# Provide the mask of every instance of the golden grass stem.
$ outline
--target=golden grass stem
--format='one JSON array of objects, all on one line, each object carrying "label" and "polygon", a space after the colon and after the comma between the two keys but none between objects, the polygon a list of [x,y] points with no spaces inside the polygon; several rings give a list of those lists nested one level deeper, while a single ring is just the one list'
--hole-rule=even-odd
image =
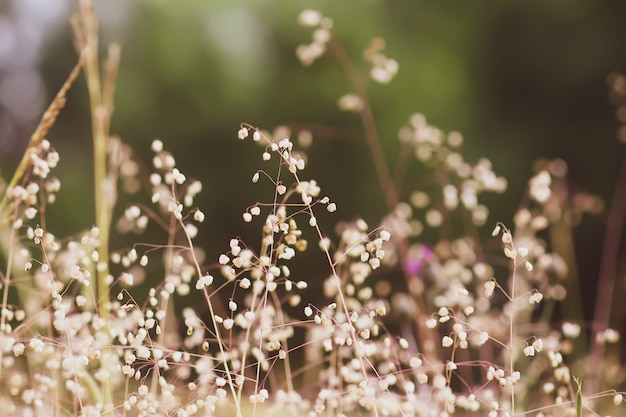
[{"label": "golden grass stem", "polygon": [[[92,124],[94,177],[95,223],[99,233],[98,258],[95,277],[96,281],[98,313],[105,323],[105,331],[108,331],[110,319],[109,264],[109,240],[112,212],[116,200],[114,179],[116,175],[108,175],[108,161],[110,122],[113,111],[113,100],[116,78],[120,57],[120,47],[116,45],[111,46],[104,68],[104,79],[101,74],[99,51],[98,24],[92,0],[77,0],[78,11],[72,22],[74,27],[77,46],[84,59],[86,81],[89,95]],[[113,416],[113,401],[112,388],[109,378],[104,377],[101,382],[103,416]],[[111,347],[103,346],[100,366],[104,375],[108,374],[112,355]]]}]

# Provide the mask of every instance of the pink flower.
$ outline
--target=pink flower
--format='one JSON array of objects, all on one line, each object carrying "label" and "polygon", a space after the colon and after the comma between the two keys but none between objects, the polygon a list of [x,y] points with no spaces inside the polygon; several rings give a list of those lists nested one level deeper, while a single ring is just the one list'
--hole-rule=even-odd
[{"label": "pink flower", "polygon": [[434,257],[434,253],[431,247],[427,245],[423,245],[420,249],[418,256],[407,261],[404,268],[406,274],[412,277],[418,277],[423,267],[431,261]]}]

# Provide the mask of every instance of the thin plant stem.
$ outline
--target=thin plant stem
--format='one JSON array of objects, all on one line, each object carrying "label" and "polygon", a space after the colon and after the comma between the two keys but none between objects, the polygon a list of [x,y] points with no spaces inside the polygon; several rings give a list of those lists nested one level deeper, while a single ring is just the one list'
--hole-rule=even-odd
[{"label": "thin plant stem", "polygon": [[[13,252],[16,245],[14,243],[17,239],[15,228],[11,228],[9,244],[7,251],[7,266],[2,279],[5,282],[2,282],[3,289],[2,296],[2,303],[0,307],[4,313],[8,306],[9,286],[11,277],[14,254]],[[6,326],[6,316],[3,312],[0,317],[0,332],[5,332]],[[2,362],[4,352],[0,349],[0,377],[2,377]]]},{"label": "thin plant stem", "polygon": [[[331,42],[332,50],[352,83],[356,93],[361,99],[363,103],[362,109],[359,113],[364,130],[365,137],[385,200],[388,212],[393,212],[399,201],[398,188],[387,163],[374,116],[367,94],[366,83],[354,66],[342,45],[337,42]],[[416,330],[418,334],[418,339],[421,343],[421,349],[426,357],[434,358],[436,345],[432,334],[425,325],[426,317],[426,307],[421,294],[411,291],[414,300],[418,309],[418,315],[416,325]],[[408,245],[405,239],[398,239],[396,243],[401,265],[405,265],[407,260]]]},{"label": "thin plant stem", "polygon": [[[237,417],[243,417],[240,398],[237,394],[237,391],[231,370],[228,364],[226,349],[216,316],[214,306],[206,289],[204,289],[205,298],[210,316],[212,320],[214,330],[220,352],[223,359],[222,361],[229,388],[235,402],[236,414]],[[178,218],[178,221],[184,233],[187,240],[189,250],[193,260],[198,276],[202,276],[202,272],[199,263],[194,251],[194,245],[191,236],[186,231],[185,226],[182,220]]]},{"label": "thin plant stem", "polygon": [[332,50],[342,66],[357,93],[363,102],[363,108],[359,113],[364,129],[365,138],[371,154],[379,182],[384,195],[388,211],[394,210],[399,200],[397,190],[386,160],[384,151],[381,145],[375,120],[369,101],[367,97],[366,84],[354,66],[342,45],[337,42],[331,42]]},{"label": "thin plant stem", "polygon": [[[516,289],[517,267],[517,261],[513,260],[513,268],[510,289],[511,307],[509,329],[509,351],[510,349],[509,361],[510,375],[512,376],[515,370],[514,368],[515,354],[514,348],[515,344],[515,328],[516,312],[515,308],[516,298]],[[514,384],[511,384],[511,412],[515,414],[515,393]]]},{"label": "thin plant stem", "polygon": [[626,175],[626,154],[622,159],[619,175],[617,179],[611,204],[608,215],[603,242],[594,313],[593,318],[593,329],[591,333],[591,348],[587,363],[590,364],[585,386],[587,393],[594,393],[599,391],[602,372],[602,362],[605,352],[605,344],[596,341],[597,336],[608,328],[610,320],[615,283],[620,249],[624,227],[624,219],[626,215]]}]

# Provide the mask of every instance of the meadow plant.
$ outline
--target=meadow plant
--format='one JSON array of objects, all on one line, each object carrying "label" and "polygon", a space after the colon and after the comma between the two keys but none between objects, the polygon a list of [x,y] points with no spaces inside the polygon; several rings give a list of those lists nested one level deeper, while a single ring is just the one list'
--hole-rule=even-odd
[{"label": "meadow plant", "polygon": [[[591,325],[581,318],[569,319],[563,306],[576,260],[550,246],[564,220],[569,227],[584,213],[602,211],[602,202],[593,195],[568,195],[566,162],[557,159],[540,161],[512,221],[491,221],[482,194],[506,192],[507,180],[494,172],[490,160],[467,161],[462,154],[463,136],[457,132],[444,133],[416,112],[397,133],[402,145],[399,165],[418,164],[425,174],[403,186],[394,180],[380,141],[367,94],[367,83],[391,83],[400,66],[384,53],[385,42],[377,37],[363,50],[369,73],[361,74],[333,33],[333,21],[315,10],[302,11],[297,22],[312,30],[312,42],[296,47],[297,58],[306,66],[327,55],[334,56],[349,76],[353,91],[338,98],[338,109],[358,114],[389,213],[372,227],[361,218],[338,220],[334,228],[317,221],[338,210],[336,203],[306,171],[312,131],[278,128],[273,132],[245,123],[238,128],[237,139],[259,144],[259,168],[250,172],[252,182],[272,186],[266,201],[250,201],[221,254],[208,254],[194,244],[206,215],[194,203],[203,183],[188,177],[161,140],[153,140],[151,172],[147,173],[150,200],[127,205],[117,220],[113,216],[117,193],[138,191],[140,165],[130,148],[109,133],[119,48],[112,47],[101,69],[98,52],[97,24],[90,1],[79,1],[74,26],[81,60],[43,118],[12,180],[4,186],[1,208],[3,262],[0,337],[0,408],[10,415],[39,416],[240,416],[273,414],[301,416],[544,416],[623,415],[623,364],[607,345],[620,345],[620,333],[609,326],[606,310]],[[79,235],[57,238],[46,220],[46,206],[53,203],[61,182],[52,174],[61,157],[45,137],[82,66],[87,78],[92,109],[96,209],[94,225]],[[319,294],[308,288],[313,278],[292,270],[293,260],[305,251],[314,252],[328,270]],[[237,238],[246,227],[260,227],[259,245]],[[135,241],[148,227],[162,231],[163,241]],[[126,247],[109,249],[109,237],[112,232],[128,236]],[[583,351],[590,332],[592,370]],[[617,75],[612,78],[614,95],[625,84]],[[140,294],[140,280],[156,284]],[[611,211],[617,224],[624,215],[618,208]]]}]

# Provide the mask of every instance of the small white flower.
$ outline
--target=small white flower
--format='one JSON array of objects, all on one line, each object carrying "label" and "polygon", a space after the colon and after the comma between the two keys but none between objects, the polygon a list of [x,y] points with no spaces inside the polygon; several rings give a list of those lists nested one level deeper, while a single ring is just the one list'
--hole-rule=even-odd
[{"label": "small white flower", "polygon": [[579,336],[581,331],[581,326],[578,324],[569,322],[565,322],[562,326],[563,335],[569,338],[575,338]]},{"label": "small white flower", "polygon": [[25,217],[32,220],[36,215],[37,213],[37,209],[33,207],[28,207],[24,212]]},{"label": "small white flower", "polygon": [[529,298],[529,303],[532,304],[537,304],[541,302],[543,298],[543,294],[537,291],[538,292],[534,292]]},{"label": "small white flower", "polygon": [[173,179],[175,183],[180,185],[184,183],[186,180],[186,179],[185,175],[176,168],[174,168],[171,173]]},{"label": "small white flower", "polygon": [[319,11],[307,9],[301,12],[298,16],[298,23],[303,26],[308,27],[314,27],[319,25],[322,19],[322,15]]},{"label": "small white flower", "polygon": [[194,212],[194,220],[195,220],[200,223],[201,223],[205,220],[205,216],[203,212],[199,209]]},{"label": "small white flower", "polygon": [[526,346],[523,351],[524,355],[528,357],[531,357],[535,355],[535,350],[533,346],[531,345],[527,346]]},{"label": "small white flower", "polygon": [[609,328],[603,332],[604,340],[608,343],[615,343],[619,341],[620,339],[620,334],[617,330]]},{"label": "small white flower", "polygon": [[340,110],[345,111],[356,113],[360,112],[364,107],[364,102],[362,98],[356,94],[352,93],[349,93],[344,95],[340,98],[338,102],[338,106]]},{"label": "small white flower", "polygon": [[550,198],[551,192],[550,186],[551,184],[551,177],[548,171],[541,171],[529,181],[529,190],[531,197],[535,200],[540,203],[544,203]]},{"label": "small white flower", "polygon": [[213,277],[212,276],[207,274],[207,275],[200,277],[196,283],[196,289],[200,290],[211,285],[213,281]]},{"label": "small white flower", "polygon": [[412,357],[409,362],[409,364],[411,367],[412,368],[417,368],[421,366],[422,365],[422,361],[420,358],[416,357]]},{"label": "small white flower", "polygon": [[149,389],[147,385],[142,385],[144,384],[140,385],[138,389],[138,393],[142,396],[144,396],[148,395],[149,391]]},{"label": "small white flower", "polygon": [[246,139],[244,138],[248,137],[248,130],[246,127],[242,127],[238,132],[238,138],[241,140]]},{"label": "small white flower", "polygon": [[239,288],[246,289],[250,288],[251,284],[251,282],[248,278],[244,278],[240,281],[239,286],[241,287]]},{"label": "small white flower", "polygon": [[454,342],[452,338],[448,336],[444,336],[442,339],[442,346],[445,347],[451,347]]},{"label": "small white flower", "polygon": [[[23,354],[25,350],[25,345],[22,343],[17,343],[13,345],[13,352],[15,356],[19,356]],[[11,341],[14,342],[14,340]]]},{"label": "small white flower", "polygon": [[484,283],[485,292],[485,296],[487,297],[491,297],[493,294],[496,284],[494,280],[493,279]]},{"label": "small white flower", "polygon": [[151,145],[151,149],[154,153],[158,153],[162,151],[163,149],[163,144],[161,140],[156,139],[154,140],[153,140]]},{"label": "small white flower", "polygon": [[434,228],[440,226],[443,222],[444,218],[442,213],[438,210],[434,209],[429,209],[426,213],[425,218],[428,225]]},{"label": "small white flower", "polygon": [[379,266],[380,268],[381,263],[379,258],[370,258],[368,262],[370,266],[373,269],[377,269]]},{"label": "small white flower", "polygon": [[518,249],[518,253],[520,256],[526,258],[524,257],[528,256],[528,248],[524,247],[519,247]]}]

